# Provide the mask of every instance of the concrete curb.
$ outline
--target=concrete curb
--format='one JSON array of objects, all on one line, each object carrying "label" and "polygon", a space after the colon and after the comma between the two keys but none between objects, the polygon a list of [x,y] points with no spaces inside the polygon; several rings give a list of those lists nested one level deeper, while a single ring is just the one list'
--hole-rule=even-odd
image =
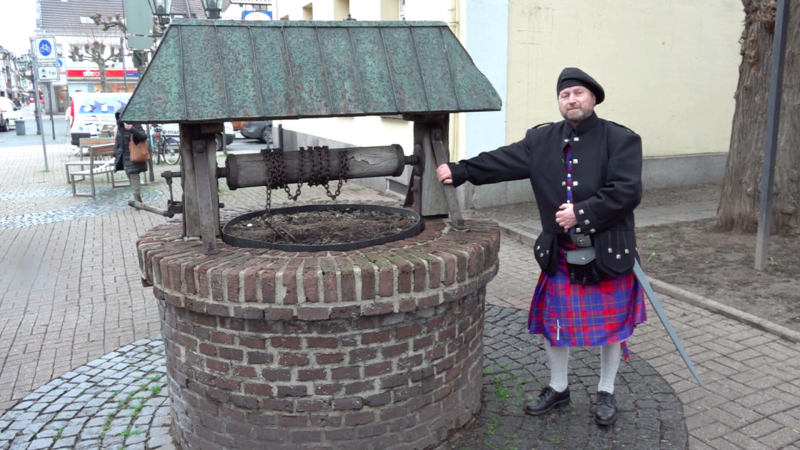
[{"label": "concrete curb", "polygon": [[[725,305],[656,279],[648,277],[654,291],[663,294],[692,305],[724,316],[773,334],[795,343],[800,343],[800,333],[766,320]],[[535,242],[537,236],[504,223],[498,222],[503,236],[519,241],[523,244],[532,246]]]}]

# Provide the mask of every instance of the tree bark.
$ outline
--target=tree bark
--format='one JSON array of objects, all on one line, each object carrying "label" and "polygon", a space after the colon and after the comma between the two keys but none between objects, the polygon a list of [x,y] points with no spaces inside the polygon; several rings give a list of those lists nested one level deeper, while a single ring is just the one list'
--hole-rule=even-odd
[{"label": "tree bark", "polygon": [[[741,38],[742,59],[738,86],[735,96],[736,102],[729,153],[715,225],[719,230],[751,233],[757,231],[761,182],[763,166],[766,126],[777,0],[742,0],[746,14],[744,31]],[[784,77],[776,162],[771,232],[796,232],[800,227],[800,111],[800,2],[793,0],[790,8]]]},{"label": "tree bark", "polygon": [[95,61],[99,69],[99,73],[101,84],[101,88],[102,92],[108,92],[107,80],[106,75],[105,64],[105,60],[101,57]]}]

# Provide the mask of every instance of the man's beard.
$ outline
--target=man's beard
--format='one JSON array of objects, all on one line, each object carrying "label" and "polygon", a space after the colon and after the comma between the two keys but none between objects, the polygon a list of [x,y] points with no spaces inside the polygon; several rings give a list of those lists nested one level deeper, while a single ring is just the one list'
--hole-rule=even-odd
[{"label": "man's beard", "polygon": [[587,113],[580,109],[572,109],[574,110],[569,110],[561,114],[567,121],[574,122],[579,122],[584,120],[588,117]]}]

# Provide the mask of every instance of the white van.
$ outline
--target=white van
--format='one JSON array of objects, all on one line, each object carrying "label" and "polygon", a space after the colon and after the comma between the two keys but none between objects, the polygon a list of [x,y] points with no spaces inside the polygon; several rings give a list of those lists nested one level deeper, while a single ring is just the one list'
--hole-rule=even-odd
[{"label": "white van", "polygon": [[122,109],[127,105],[132,93],[96,93],[74,92],[70,99],[70,105],[67,111],[66,117],[69,123],[72,145],[79,145],[80,138],[86,138],[98,135],[99,128],[104,125],[112,125],[116,124],[115,112]]},{"label": "white van", "polygon": [[19,106],[18,108],[8,97],[0,97],[0,131],[7,131],[12,127],[16,130],[16,120],[24,120]]}]

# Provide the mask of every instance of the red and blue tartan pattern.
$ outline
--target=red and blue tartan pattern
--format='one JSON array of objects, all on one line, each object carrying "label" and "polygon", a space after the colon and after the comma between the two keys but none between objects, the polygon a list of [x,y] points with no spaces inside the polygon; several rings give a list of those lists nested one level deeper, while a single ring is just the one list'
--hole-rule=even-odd
[{"label": "red and blue tartan pattern", "polygon": [[566,248],[559,246],[559,264],[557,270],[551,275],[541,274],[534,293],[529,314],[528,328],[531,334],[540,334],[554,346],[568,346],[572,347],[601,346],[621,341],[626,360],[628,356],[627,347],[624,341],[633,334],[634,327],[646,321],[646,315],[643,290],[632,271],[626,275],[615,278],[607,276],[598,283],[591,285],[570,284],[565,255]]}]

